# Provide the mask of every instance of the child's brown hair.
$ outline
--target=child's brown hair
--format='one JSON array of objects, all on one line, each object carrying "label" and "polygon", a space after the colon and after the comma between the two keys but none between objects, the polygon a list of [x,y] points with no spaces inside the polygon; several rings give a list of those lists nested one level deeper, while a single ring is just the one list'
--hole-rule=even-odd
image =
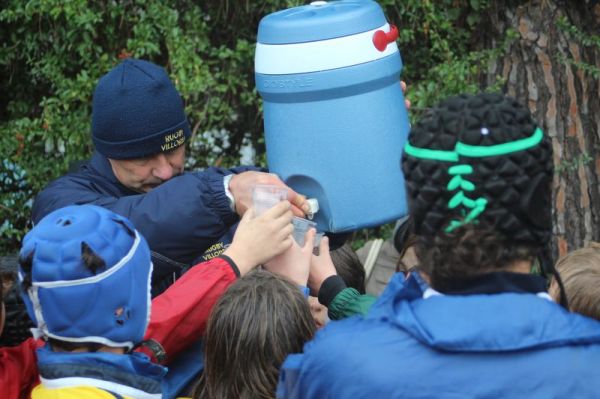
[{"label": "child's brown hair", "polygon": [[213,308],[207,327],[206,336],[205,368],[202,380],[195,393],[193,398],[274,398],[281,364],[289,354],[301,352],[305,342],[313,338],[315,326],[306,300],[299,288],[292,283],[270,272],[261,270],[250,273],[236,281],[221,297]]}]

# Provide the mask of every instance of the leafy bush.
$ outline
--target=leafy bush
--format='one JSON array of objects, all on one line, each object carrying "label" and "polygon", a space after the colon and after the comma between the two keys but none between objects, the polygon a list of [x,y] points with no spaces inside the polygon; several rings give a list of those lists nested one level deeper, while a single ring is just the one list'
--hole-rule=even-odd
[{"label": "leafy bush", "polygon": [[[92,150],[89,134],[92,95],[97,79],[127,56],[147,59],[166,67],[186,102],[186,107],[193,129],[188,166],[192,169],[214,164],[228,166],[239,162],[241,147],[255,149],[255,162],[265,162],[260,100],[254,87],[253,58],[258,20],[269,12],[305,3],[298,1],[209,0],[201,2],[187,0],[132,0],[97,2],[78,0],[6,0],[0,14],[0,33],[3,38],[0,48],[1,91],[0,106],[0,145],[4,161],[0,170],[0,182],[4,183],[0,198],[0,254],[14,252],[28,227],[32,196],[51,180],[66,172],[72,162],[88,158]],[[409,95],[414,101],[416,111],[424,109],[442,97],[461,92],[479,90],[478,73],[494,53],[478,51],[476,44],[479,15],[488,5],[488,0],[382,0],[388,19],[399,26],[401,48],[405,65],[403,78],[410,83]]]}]

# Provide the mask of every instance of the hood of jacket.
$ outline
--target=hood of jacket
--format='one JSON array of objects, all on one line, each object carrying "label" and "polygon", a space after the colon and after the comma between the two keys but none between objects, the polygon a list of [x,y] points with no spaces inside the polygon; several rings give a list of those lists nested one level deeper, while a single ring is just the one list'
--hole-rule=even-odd
[{"label": "hood of jacket", "polygon": [[403,330],[427,346],[440,350],[452,352],[503,352],[568,345],[582,345],[600,342],[600,322],[567,311],[544,295],[528,293],[515,293],[511,292],[490,294],[452,295],[432,295],[424,298],[425,288],[422,282],[413,275],[404,280],[402,275],[397,274],[373,308],[368,318],[384,319],[392,325]]}]

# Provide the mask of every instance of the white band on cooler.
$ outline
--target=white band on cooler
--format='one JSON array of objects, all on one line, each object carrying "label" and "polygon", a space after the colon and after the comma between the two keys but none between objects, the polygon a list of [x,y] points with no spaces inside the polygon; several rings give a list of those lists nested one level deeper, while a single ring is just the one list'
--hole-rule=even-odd
[{"label": "white band on cooler", "polygon": [[306,73],[336,69],[374,61],[388,56],[398,52],[398,48],[395,42],[389,43],[384,51],[378,51],[373,42],[373,35],[379,30],[390,32],[390,27],[387,23],[379,28],[353,35],[318,41],[302,43],[282,44],[267,44],[257,43],[255,57],[255,72],[261,74],[289,74]]}]

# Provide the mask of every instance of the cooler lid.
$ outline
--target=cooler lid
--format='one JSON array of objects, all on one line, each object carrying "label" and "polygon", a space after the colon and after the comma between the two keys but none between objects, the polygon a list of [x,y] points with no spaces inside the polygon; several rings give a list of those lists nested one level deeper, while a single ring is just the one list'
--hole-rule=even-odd
[{"label": "cooler lid", "polygon": [[308,5],[288,9],[270,14],[262,18],[259,25],[257,41],[264,44],[286,44],[318,41],[352,35],[378,28],[386,23],[386,19],[381,8],[374,0],[339,0],[337,1],[314,1]]}]

